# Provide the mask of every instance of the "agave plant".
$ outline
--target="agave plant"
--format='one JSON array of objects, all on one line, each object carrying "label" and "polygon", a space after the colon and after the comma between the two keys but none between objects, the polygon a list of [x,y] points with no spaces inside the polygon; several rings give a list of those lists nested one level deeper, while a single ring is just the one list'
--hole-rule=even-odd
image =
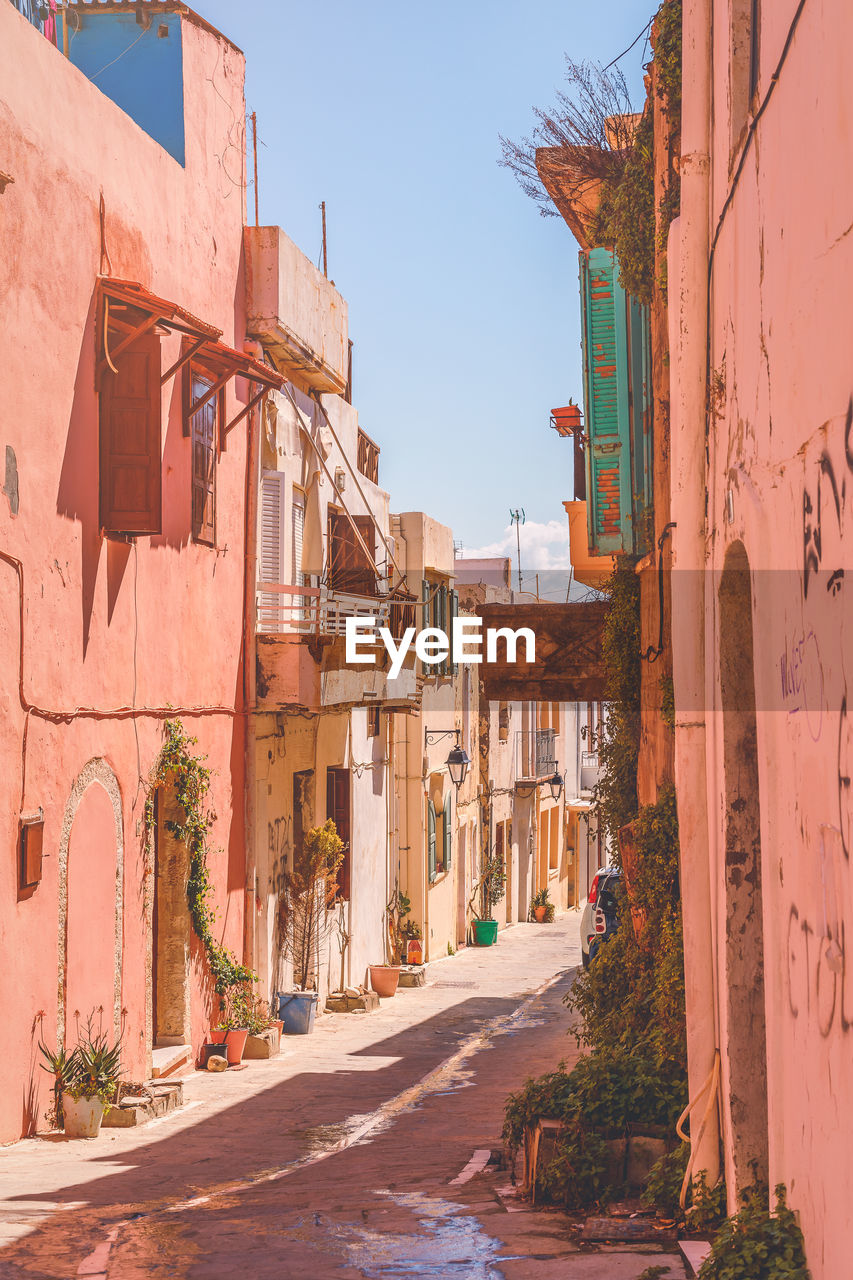
[{"label": "agave plant", "polygon": [[107,1103],[114,1098],[122,1075],[121,1062],[121,1039],[110,1047],[106,1034],[100,1029],[94,1030],[94,1014],[91,1014],[81,1031],[78,1023],[78,1043],[70,1053],[63,1047],[53,1052],[41,1040],[39,1046],[44,1060],[43,1067],[54,1075],[54,1094],[57,1125],[61,1128],[63,1121],[62,1095],[67,1092],[76,1099],[97,1097]]}]

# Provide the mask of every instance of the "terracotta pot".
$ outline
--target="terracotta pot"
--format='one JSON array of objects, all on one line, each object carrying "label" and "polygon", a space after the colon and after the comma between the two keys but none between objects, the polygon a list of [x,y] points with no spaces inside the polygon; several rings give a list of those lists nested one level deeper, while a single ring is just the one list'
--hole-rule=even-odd
[{"label": "terracotta pot", "polygon": [[537,922],[544,922],[547,912],[547,906],[536,906],[534,909],[534,917]]},{"label": "terracotta pot", "polygon": [[236,1065],[241,1062],[249,1029],[220,1029],[211,1030],[211,1043],[216,1044],[226,1043],[227,1047],[227,1060],[230,1065]]},{"label": "terracotta pot", "polygon": [[82,1097],[75,1099],[68,1093],[63,1093],[64,1130],[66,1135],[71,1138],[83,1138],[92,1139],[98,1136],[105,1109],[105,1103],[98,1097]]},{"label": "terracotta pot", "polygon": [[401,966],[381,965],[369,966],[371,986],[380,998],[389,998],[394,996],[397,990]]},{"label": "terracotta pot", "polygon": [[227,1032],[225,1040],[227,1048],[227,1058],[229,1065],[237,1065],[242,1061],[243,1053],[248,1035],[248,1029],[232,1029]]}]

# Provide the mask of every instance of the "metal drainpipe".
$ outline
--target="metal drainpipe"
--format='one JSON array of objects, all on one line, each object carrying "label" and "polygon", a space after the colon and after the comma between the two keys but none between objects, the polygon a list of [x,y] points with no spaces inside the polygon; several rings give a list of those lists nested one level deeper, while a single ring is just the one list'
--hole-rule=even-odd
[{"label": "metal drainpipe", "polygon": [[[678,351],[677,374],[673,379],[673,401],[676,411],[672,434],[672,507],[678,526],[673,538],[673,580],[679,592],[678,625],[673,634],[673,669],[676,706],[675,771],[679,803],[682,897],[684,925],[689,1092],[692,1100],[706,1085],[714,1066],[717,1044],[706,743],[705,542],[708,291],[712,69],[712,0],[686,0],[683,21],[683,98],[681,148],[681,212],[669,240],[678,258],[678,291],[670,305],[671,346]],[[692,1166],[694,1176],[704,1169],[711,1186],[719,1176],[719,1123],[716,1098]]]},{"label": "metal drainpipe", "polygon": [[246,473],[244,599],[244,653],[243,660],[244,704],[247,711],[245,729],[245,787],[246,861],[246,894],[244,924],[243,963],[257,970],[257,829],[256,724],[256,642],[255,571],[257,547],[257,512],[260,477],[259,470],[259,427],[262,411],[260,404],[248,417]]}]

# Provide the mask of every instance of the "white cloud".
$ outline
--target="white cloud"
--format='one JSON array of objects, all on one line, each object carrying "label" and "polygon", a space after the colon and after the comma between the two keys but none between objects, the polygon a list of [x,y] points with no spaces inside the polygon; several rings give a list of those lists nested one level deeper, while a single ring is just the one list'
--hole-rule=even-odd
[{"label": "white cloud", "polygon": [[[568,570],[570,565],[568,521],[552,520],[545,523],[528,520],[520,529],[522,574],[559,570]],[[463,558],[511,557],[515,570],[517,559],[516,526],[511,524],[504,531],[503,537],[498,541],[476,548],[463,547],[461,554]]]}]

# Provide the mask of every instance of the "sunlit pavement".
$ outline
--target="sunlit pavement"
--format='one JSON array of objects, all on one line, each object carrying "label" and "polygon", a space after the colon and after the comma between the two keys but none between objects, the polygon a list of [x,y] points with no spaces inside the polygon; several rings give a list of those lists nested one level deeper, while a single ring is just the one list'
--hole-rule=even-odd
[{"label": "sunlit pavement", "polygon": [[187,1080],[185,1108],[139,1130],[106,1131],[94,1142],[34,1138],[0,1150],[0,1278],[134,1277],[440,1277],[632,1280],[651,1263],[669,1267],[666,1280],[685,1276],[679,1259],[648,1248],[579,1251],[564,1213],[532,1210],[515,1196],[508,1173],[497,1166],[504,1097],[526,1079],[578,1054],[562,1002],[580,959],[577,912],[549,925],[520,925],[502,934],[495,948],[469,950],[430,966],[427,988],[401,991],[374,1015],[330,1015],[319,1020],[314,1035],[287,1040],[283,1056],[223,1075],[195,1074]]}]

